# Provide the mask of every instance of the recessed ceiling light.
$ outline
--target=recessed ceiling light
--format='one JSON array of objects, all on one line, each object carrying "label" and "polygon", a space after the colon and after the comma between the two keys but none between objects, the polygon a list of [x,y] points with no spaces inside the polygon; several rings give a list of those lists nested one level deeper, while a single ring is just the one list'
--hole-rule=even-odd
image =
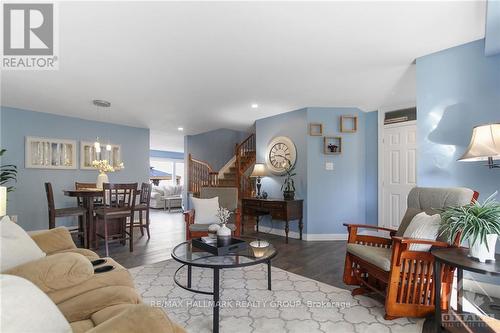
[{"label": "recessed ceiling light", "polygon": [[185,129],[182,127],[178,127],[177,129],[178,131],[182,131]]},{"label": "recessed ceiling light", "polygon": [[252,105],[251,103],[251,108],[255,108],[254,109],[259,107],[259,105],[255,103],[253,103]]},{"label": "recessed ceiling light", "polygon": [[111,106],[111,103],[109,101],[103,100],[99,100],[95,99],[97,100],[93,100],[93,104],[100,107],[106,107],[106,108]]}]

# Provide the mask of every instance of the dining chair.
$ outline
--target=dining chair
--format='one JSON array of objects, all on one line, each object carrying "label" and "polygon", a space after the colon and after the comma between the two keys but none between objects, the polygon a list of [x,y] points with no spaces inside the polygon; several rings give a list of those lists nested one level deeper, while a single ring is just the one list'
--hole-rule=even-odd
[{"label": "dining chair", "polygon": [[72,227],[68,228],[71,233],[77,234],[81,241],[84,247],[88,248],[89,244],[88,243],[86,219],[87,210],[82,207],[74,207],[60,208],[56,209],[54,201],[53,189],[50,182],[45,182],[45,188],[48,205],[49,229],[52,229],[56,227],[56,219],[64,217],[73,217],[73,216],[78,218],[78,227]]},{"label": "dining chair", "polygon": [[[104,239],[106,256],[109,256],[109,243],[120,241],[122,243],[129,239],[130,252],[133,252],[133,223],[130,223],[128,233],[127,230],[127,219],[133,222],[134,214],[135,200],[138,183],[126,184],[116,184],[104,183],[103,188],[104,194],[102,207],[95,210],[97,220],[97,224],[103,222],[103,234],[99,234],[99,228],[96,228],[95,235],[95,247],[98,248],[99,237]],[[120,221],[120,233],[109,235],[109,222],[114,220]]]},{"label": "dining chair", "polygon": [[[152,184],[148,183],[141,183],[141,189],[139,201],[139,204],[135,206],[134,210],[139,214],[139,222],[133,222],[133,227],[140,227],[141,235],[144,236],[144,228],[146,228],[148,239],[150,239],[150,215],[149,215],[151,195],[152,188]],[[145,225],[144,222],[144,217],[145,219]]]}]

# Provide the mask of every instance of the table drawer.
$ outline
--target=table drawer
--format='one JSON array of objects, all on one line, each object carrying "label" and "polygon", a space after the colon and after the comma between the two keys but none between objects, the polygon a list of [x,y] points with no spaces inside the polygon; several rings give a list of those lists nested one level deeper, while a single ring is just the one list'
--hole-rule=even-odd
[{"label": "table drawer", "polygon": [[242,207],[255,208],[259,208],[261,207],[261,203],[260,201],[252,200],[244,200],[242,204],[244,206]]},{"label": "table drawer", "polygon": [[283,210],[285,206],[285,204],[280,202],[263,202],[262,205],[262,207],[267,209],[274,210]]}]

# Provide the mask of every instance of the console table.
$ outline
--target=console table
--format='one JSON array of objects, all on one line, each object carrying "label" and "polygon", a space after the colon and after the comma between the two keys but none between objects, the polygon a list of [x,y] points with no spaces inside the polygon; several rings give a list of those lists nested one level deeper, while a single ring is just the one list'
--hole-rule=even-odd
[{"label": "console table", "polygon": [[285,227],[286,243],[288,243],[289,226],[289,222],[297,220],[298,221],[300,236],[300,240],[302,240],[303,222],[303,200],[300,199],[296,200],[270,199],[248,198],[242,198],[242,233],[244,229],[243,221],[245,215],[255,217],[257,232],[259,232],[259,220],[260,216],[270,215],[273,220],[285,221]]}]

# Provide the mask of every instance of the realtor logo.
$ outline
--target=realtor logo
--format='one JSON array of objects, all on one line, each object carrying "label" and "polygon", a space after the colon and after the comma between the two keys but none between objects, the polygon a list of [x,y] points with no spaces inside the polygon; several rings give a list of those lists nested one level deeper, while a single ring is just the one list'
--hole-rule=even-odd
[{"label": "realtor logo", "polygon": [[33,70],[46,70],[57,69],[56,39],[55,18],[54,11],[55,7],[53,3],[3,3],[3,48],[2,69]]}]

